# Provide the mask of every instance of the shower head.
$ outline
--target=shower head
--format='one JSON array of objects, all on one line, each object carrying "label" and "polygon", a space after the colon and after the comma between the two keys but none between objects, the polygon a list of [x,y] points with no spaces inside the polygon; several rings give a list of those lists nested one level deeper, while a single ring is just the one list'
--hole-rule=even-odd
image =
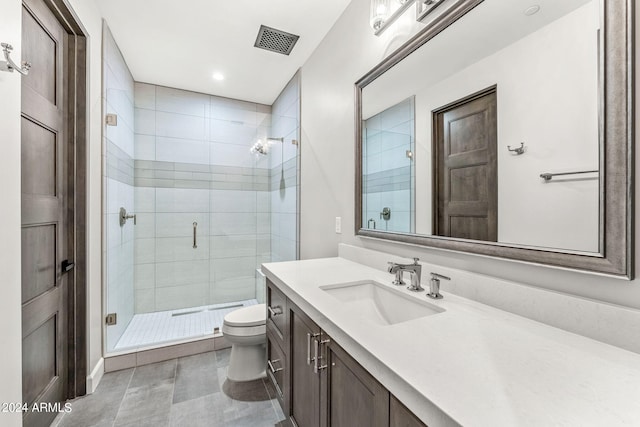
[{"label": "shower head", "polygon": [[251,147],[250,152],[253,154],[258,154],[267,155],[268,153],[269,146],[268,142],[264,142],[261,140],[259,140]]},{"label": "shower head", "polygon": [[260,139],[251,147],[250,152],[253,154],[258,154],[267,155],[270,147],[274,142],[284,143],[284,137],[276,138],[267,137],[264,142]]}]

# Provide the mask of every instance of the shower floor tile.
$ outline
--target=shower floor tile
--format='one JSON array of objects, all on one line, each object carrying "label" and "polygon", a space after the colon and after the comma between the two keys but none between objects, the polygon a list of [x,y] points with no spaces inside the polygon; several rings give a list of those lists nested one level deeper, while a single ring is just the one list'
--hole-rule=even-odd
[{"label": "shower floor tile", "polygon": [[236,302],[203,306],[184,309],[140,314],[136,314],[131,321],[114,349],[120,350],[191,338],[213,334],[215,328],[221,328],[225,315],[239,308],[259,304],[255,299]]}]

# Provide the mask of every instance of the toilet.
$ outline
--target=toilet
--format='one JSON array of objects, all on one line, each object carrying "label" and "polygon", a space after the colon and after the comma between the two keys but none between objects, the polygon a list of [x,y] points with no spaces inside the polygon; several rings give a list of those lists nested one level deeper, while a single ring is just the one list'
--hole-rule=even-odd
[{"label": "toilet", "polygon": [[225,315],[222,327],[222,332],[224,336],[232,345],[227,377],[231,381],[249,381],[266,377],[266,352],[265,348],[266,338],[266,304],[258,304],[239,309]]}]

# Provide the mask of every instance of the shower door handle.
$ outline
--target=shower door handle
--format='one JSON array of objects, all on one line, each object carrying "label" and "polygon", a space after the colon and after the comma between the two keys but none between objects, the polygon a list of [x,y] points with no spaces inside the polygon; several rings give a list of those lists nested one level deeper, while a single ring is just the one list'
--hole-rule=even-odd
[{"label": "shower door handle", "polygon": [[196,249],[197,247],[197,222],[193,222],[193,248]]}]

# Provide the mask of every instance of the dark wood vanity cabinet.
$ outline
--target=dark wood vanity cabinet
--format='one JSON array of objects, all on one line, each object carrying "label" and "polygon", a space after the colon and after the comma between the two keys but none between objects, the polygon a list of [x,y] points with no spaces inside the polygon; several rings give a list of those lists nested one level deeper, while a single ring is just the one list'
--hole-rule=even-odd
[{"label": "dark wood vanity cabinet", "polygon": [[[268,375],[275,387],[284,412],[297,427],[385,427],[392,426],[415,427],[426,427],[368,372],[298,307],[288,299],[274,284],[267,280],[267,304],[269,313],[267,323]],[[275,309],[281,307],[282,311]]]}]

